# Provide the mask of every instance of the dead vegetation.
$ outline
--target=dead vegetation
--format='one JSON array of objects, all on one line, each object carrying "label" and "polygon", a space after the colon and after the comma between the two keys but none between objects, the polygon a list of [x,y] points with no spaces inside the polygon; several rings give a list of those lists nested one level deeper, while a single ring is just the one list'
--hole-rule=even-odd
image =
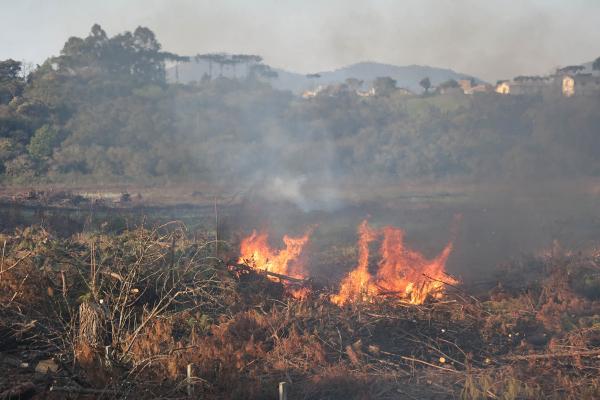
[{"label": "dead vegetation", "polygon": [[[278,382],[288,381],[292,399],[373,399],[412,398],[453,399],[598,398],[600,390],[597,368],[600,352],[600,267],[597,255],[571,255],[560,253],[511,264],[504,269],[498,284],[487,296],[471,297],[465,288],[451,288],[444,298],[415,306],[384,298],[340,307],[330,302],[328,290],[315,290],[302,302],[287,295],[281,284],[251,270],[213,258],[214,243],[200,239],[189,240],[184,226],[172,224],[151,230],[140,229],[116,235],[84,234],[62,240],[35,226],[0,238],[0,398],[151,398],[185,398],[188,382],[201,398],[252,399],[276,398]],[[186,367],[193,364],[193,379],[186,379]],[[42,362],[46,373],[34,372]],[[218,245],[223,255],[228,251],[225,244]]]}]

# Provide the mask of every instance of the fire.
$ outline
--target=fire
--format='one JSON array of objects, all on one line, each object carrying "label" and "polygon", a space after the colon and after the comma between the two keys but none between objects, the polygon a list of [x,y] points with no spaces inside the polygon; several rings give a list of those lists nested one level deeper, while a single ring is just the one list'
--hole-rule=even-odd
[{"label": "fire", "polygon": [[337,304],[342,304],[349,301],[365,300],[375,293],[377,288],[373,285],[371,276],[368,270],[369,252],[369,244],[377,238],[377,232],[368,226],[367,221],[363,221],[359,227],[358,254],[358,266],[342,281],[339,293],[332,296],[331,300]]},{"label": "fire", "polygon": [[[388,226],[378,231],[369,227],[367,221],[363,221],[359,228],[359,238],[358,242],[359,254],[358,266],[341,282],[339,293],[330,297],[333,302],[340,305],[350,302],[368,300],[375,295],[382,295],[393,296],[413,304],[422,304],[429,295],[435,298],[440,298],[445,284],[456,284],[457,281],[445,273],[445,264],[452,250],[452,243],[448,244],[438,256],[432,260],[428,260],[420,253],[406,247],[404,243],[404,232],[400,229]],[[375,275],[370,274],[368,266],[369,256],[369,243],[377,239],[379,235],[383,235],[380,250],[381,259]]]},{"label": "fire", "polygon": [[[341,282],[339,292],[331,297],[331,301],[339,305],[351,302],[370,301],[376,296],[389,296],[413,304],[421,304],[429,297],[438,298],[442,296],[445,285],[459,282],[445,273],[445,266],[453,248],[452,242],[448,243],[439,255],[432,259],[428,259],[422,254],[407,247],[404,242],[404,233],[401,229],[390,226],[378,229],[369,226],[368,221],[363,221],[358,228],[358,264]],[[300,256],[313,230],[309,230],[302,237],[291,237],[286,234],[283,238],[284,248],[277,250],[270,247],[267,233],[254,231],[241,242],[239,263],[243,263],[257,270],[266,271],[269,279],[282,282],[289,294],[298,299],[306,298],[311,290],[301,285],[294,279],[305,279],[309,277]],[[375,273],[370,271],[371,244],[376,241],[380,241],[379,259]]]},{"label": "fire", "polygon": [[[259,233],[253,231],[251,235],[242,240],[240,248],[240,255],[239,262],[247,265],[255,269],[299,279],[305,279],[308,275],[303,264],[298,259],[304,247],[309,239],[310,231],[306,232],[303,236],[294,238],[286,235],[282,238],[286,248],[279,250],[273,250],[268,243],[268,234],[263,232]],[[269,278],[273,280],[280,280],[275,276],[269,274]]]}]

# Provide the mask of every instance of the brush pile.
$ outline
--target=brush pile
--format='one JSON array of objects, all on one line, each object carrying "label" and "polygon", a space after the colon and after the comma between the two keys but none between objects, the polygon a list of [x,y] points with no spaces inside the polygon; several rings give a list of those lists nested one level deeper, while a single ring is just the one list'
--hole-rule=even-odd
[{"label": "brush pile", "polygon": [[[301,301],[290,296],[279,281],[247,267],[226,264],[214,257],[215,244],[201,239],[190,240],[183,225],[172,224],[151,230],[140,229],[116,235],[84,234],[61,240],[35,226],[0,238],[0,398],[186,398],[188,389],[204,399],[275,399],[277,382],[288,381],[291,399],[502,398],[597,398],[600,394],[597,366],[600,355],[600,259],[595,255],[554,255],[534,258],[507,266],[486,296],[472,297],[467,286],[449,288],[444,297],[415,305],[384,298],[338,306],[330,301],[333,290],[314,290]],[[220,243],[219,253],[237,256]],[[192,364],[193,377],[186,379],[186,368]]]}]

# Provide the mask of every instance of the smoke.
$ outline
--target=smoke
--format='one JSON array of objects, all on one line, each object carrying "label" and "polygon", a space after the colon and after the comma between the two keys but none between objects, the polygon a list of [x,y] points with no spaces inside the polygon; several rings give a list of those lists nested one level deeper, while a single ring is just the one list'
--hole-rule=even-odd
[{"label": "smoke", "polygon": [[269,152],[270,156],[257,158],[253,166],[262,179],[256,180],[255,185],[263,197],[292,202],[303,211],[324,210],[332,211],[344,205],[336,183],[336,172],[337,164],[335,154],[335,146],[331,132],[320,126],[315,128],[307,121],[297,121],[298,126],[293,130],[289,125],[289,121],[284,120],[279,124],[272,126],[263,139],[263,148]]},{"label": "smoke", "polygon": [[92,24],[98,22],[110,32],[121,32],[142,24],[154,30],[167,50],[188,55],[217,51],[260,54],[272,65],[303,73],[327,70],[360,61],[368,60],[400,65],[420,64],[450,68],[491,81],[523,74],[530,75],[548,72],[557,66],[594,60],[600,53],[597,39],[600,35],[600,3],[592,0],[561,1],[557,0],[465,0],[446,2],[434,0],[376,1],[342,0],[297,2],[264,0],[250,2],[232,1],[221,2],[184,0],[162,1],[135,0],[126,2],[108,0],[100,6],[93,3],[67,0],[51,6],[40,0],[29,0],[1,5],[4,14],[13,16],[0,27],[0,59],[9,57],[39,62],[58,51],[67,36],[84,36]]},{"label": "smoke", "polygon": [[295,176],[283,177],[277,176],[270,179],[263,188],[263,193],[270,195],[272,200],[282,200],[291,202],[300,208],[303,212],[308,212],[317,210],[332,211],[342,207],[344,204],[335,185],[319,186],[311,185],[306,176]]},{"label": "smoke", "polygon": [[[316,129],[306,121],[302,121],[295,129],[290,128],[288,121],[283,120],[257,131],[256,153],[244,162],[244,165],[238,165],[234,171],[236,176],[247,176],[245,183],[255,195],[266,200],[291,202],[304,212],[317,210],[332,211],[344,206],[337,182],[337,162],[331,133],[325,129]],[[275,114],[274,110],[264,110],[269,116]]]},{"label": "smoke", "polygon": [[[262,54],[270,64],[292,70],[311,72],[327,70],[366,60],[402,65],[415,64],[446,67],[491,81],[523,74],[543,74],[560,65],[589,61],[597,57],[600,50],[595,39],[600,33],[600,28],[596,22],[600,16],[600,4],[583,0],[570,2],[532,0],[526,1],[508,0],[439,2],[435,0],[381,1],[368,2],[356,1],[303,2],[301,8],[289,2],[264,2],[247,6],[229,2],[213,12],[186,0],[179,0],[162,9],[160,17],[152,21],[167,44],[187,53],[208,50],[245,51]],[[183,20],[186,32],[182,35],[164,25],[164,14],[180,19],[180,13],[183,9],[187,16]],[[185,37],[193,37],[193,43],[186,42]]]}]

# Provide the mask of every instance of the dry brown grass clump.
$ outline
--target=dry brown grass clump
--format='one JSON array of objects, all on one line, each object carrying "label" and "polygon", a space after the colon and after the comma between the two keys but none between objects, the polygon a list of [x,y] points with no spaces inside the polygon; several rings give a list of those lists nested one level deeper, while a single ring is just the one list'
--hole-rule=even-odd
[{"label": "dry brown grass clump", "polygon": [[[31,228],[2,238],[0,297],[0,350],[27,357],[32,366],[40,359],[52,357],[62,369],[48,381],[37,383],[40,394],[52,387],[100,398],[110,392],[110,397],[145,398],[152,397],[183,398],[187,390],[186,367],[193,363],[193,386],[196,394],[208,399],[275,399],[278,382],[289,382],[291,399],[380,399],[405,398],[452,399],[597,398],[600,394],[596,363],[600,350],[600,300],[597,294],[598,258],[574,255],[537,259],[509,268],[497,288],[486,298],[476,299],[454,287],[440,302],[431,300],[422,305],[409,305],[384,298],[340,307],[331,303],[327,291],[315,292],[301,302],[286,296],[283,286],[252,270],[230,266],[213,257],[213,245],[188,239],[184,227],[176,224],[151,230],[140,229],[116,235],[83,235],[59,240],[40,228]],[[0,381],[0,392],[12,383]]]}]

